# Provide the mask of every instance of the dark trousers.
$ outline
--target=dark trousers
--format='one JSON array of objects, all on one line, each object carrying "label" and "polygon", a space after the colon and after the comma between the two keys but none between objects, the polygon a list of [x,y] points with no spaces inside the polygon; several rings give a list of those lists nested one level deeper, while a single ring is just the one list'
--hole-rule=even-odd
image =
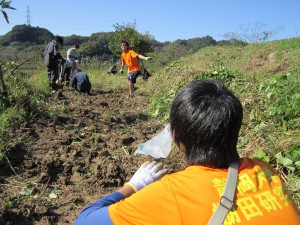
[{"label": "dark trousers", "polygon": [[49,83],[49,87],[50,87],[54,90],[58,90],[58,86],[56,82],[58,79],[58,75],[59,73],[58,68],[59,68],[57,63],[56,63],[52,65],[47,67],[48,79]]}]

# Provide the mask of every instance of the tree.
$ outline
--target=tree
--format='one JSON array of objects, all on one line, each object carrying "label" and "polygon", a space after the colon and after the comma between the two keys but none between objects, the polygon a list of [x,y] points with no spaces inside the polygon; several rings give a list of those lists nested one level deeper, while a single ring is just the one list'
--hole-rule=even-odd
[{"label": "tree", "polygon": [[241,26],[238,28],[239,32],[229,32],[224,34],[224,38],[225,37],[229,39],[234,39],[249,43],[262,43],[267,41],[275,34],[284,28],[281,26],[271,30],[266,30],[267,25],[260,22],[257,22],[253,25],[249,24]]},{"label": "tree", "polygon": [[121,25],[117,23],[114,26],[116,30],[115,31],[110,42],[109,43],[109,48],[115,55],[119,55],[121,54],[120,43],[123,39],[129,42],[131,48],[133,49],[140,54],[145,54],[149,52],[154,52],[153,48],[151,44],[152,43],[154,39],[151,35],[147,33],[145,34],[141,34],[136,30],[135,23],[133,24]]},{"label": "tree", "polygon": [[71,46],[75,44],[81,45],[81,44],[86,42],[90,39],[88,38],[90,37],[80,36],[74,34],[70,36],[65,36],[64,39],[64,45],[67,46]]},{"label": "tree", "polygon": [[0,4],[1,8],[1,11],[7,23],[9,23],[8,16],[5,10],[4,12],[4,9],[9,9],[16,10],[15,8],[10,6],[11,2],[12,1],[1,0]]},{"label": "tree", "polygon": [[235,39],[231,38],[233,39],[226,40],[222,40],[217,42],[217,45],[222,46],[244,46],[248,44],[249,43],[244,42],[240,40]]},{"label": "tree", "polygon": [[80,51],[83,55],[88,56],[90,57],[95,56],[100,54],[100,47],[98,43],[90,41],[89,41],[85,43],[83,43],[80,47]]},{"label": "tree", "polygon": [[161,52],[158,56],[158,58],[162,66],[172,61],[175,61],[189,53],[189,50],[185,44],[183,44],[183,42],[177,40],[177,41],[165,45]]},{"label": "tree", "polygon": [[108,56],[113,56],[113,54],[109,48],[109,43],[113,36],[113,32],[101,32],[97,33],[93,33],[87,42],[83,43],[80,47],[80,51],[83,55],[91,57],[95,56],[99,56],[103,55]]}]

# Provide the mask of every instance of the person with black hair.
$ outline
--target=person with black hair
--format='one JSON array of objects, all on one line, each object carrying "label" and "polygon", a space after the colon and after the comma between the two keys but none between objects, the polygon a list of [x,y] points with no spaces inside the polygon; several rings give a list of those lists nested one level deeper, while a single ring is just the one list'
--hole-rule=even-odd
[{"label": "person with black hair", "polygon": [[90,94],[91,86],[92,86],[90,81],[88,75],[80,70],[81,69],[76,68],[75,67],[74,72],[70,77],[70,86],[74,88],[79,92],[83,93],[87,93]]},{"label": "person with black hair", "polygon": [[300,214],[293,200],[289,197],[279,176],[268,163],[254,159],[240,157],[237,150],[237,145],[239,133],[242,124],[243,114],[242,106],[238,98],[222,83],[213,79],[203,79],[192,82],[180,91],[173,101],[170,112],[170,122],[173,140],[181,151],[186,155],[187,166],[184,170],[165,175],[167,171],[162,169],[162,164],[154,161],[144,163],[124,186],[117,191],[110,194],[87,206],[76,219],[75,225],[146,224],[157,224],[172,225],[179,224],[196,225],[241,224],[245,225],[268,224],[276,225],[283,224],[296,225],[300,224]]},{"label": "person with black hair", "polygon": [[141,68],[139,64],[139,59],[148,60],[152,58],[150,57],[146,57],[142,55],[137,53],[129,48],[129,44],[127,41],[123,40],[120,44],[122,50],[122,54],[121,57],[122,63],[120,71],[120,73],[123,73],[123,71],[126,64],[128,68],[128,74],[127,79],[128,81],[129,93],[128,97],[134,97],[134,93],[135,89],[134,85],[136,82],[137,77],[141,74]]},{"label": "person with black hair", "polygon": [[63,57],[62,62],[60,65],[60,67],[59,72],[60,70],[58,82],[60,83],[65,82],[66,85],[69,85],[70,81],[71,70],[73,65],[73,63],[67,59],[68,58]]},{"label": "person with black hair", "polygon": [[58,86],[56,81],[58,80],[59,76],[59,65],[62,60],[63,60],[61,55],[59,51],[59,45],[63,45],[63,38],[59,36],[55,36],[55,38],[49,43],[48,44],[44,51],[44,64],[46,65],[47,69],[49,85],[53,90],[58,90]]}]

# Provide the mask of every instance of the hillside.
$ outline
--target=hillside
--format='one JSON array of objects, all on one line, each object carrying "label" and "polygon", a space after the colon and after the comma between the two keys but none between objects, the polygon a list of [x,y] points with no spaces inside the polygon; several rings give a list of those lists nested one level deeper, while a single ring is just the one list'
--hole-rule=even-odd
[{"label": "hillside", "polygon": [[[204,77],[212,77],[223,80],[240,98],[243,102],[244,106],[244,121],[245,125],[242,131],[244,136],[241,145],[241,153],[245,155],[254,155],[258,149],[266,149],[267,152],[288,151],[289,147],[281,144],[288,144],[282,140],[291,140],[290,146],[299,146],[299,138],[290,138],[299,133],[299,122],[300,109],[298,106],[300,102],[299,96],[300,90],[299,76],[300,72],[299,66],[300,58],[300,38],[297,39],[290,39],[262,44],[254,44],[241,47],[237,46],[217,47],[219,46],[207,47],[193,54],[171,63],[165,68],[158,72],[155,80],[151,80],[150,88],[153,93],[157,93],[152,99],[150,107],[152,115],[162,118],[168,118],[168,110],[170,103],[177,92],[190,81]],[[256,133],[250,130],[256,129]],[[163,96],[159,92],[164,92]],[[278,141],[271,140],[273,138]]]},{"label": "hillside", "polygon": [[[0,61],[12,60],[16,59],[21,60],[27,60],[26,55],[36,55],[36,51],[42,52],[46,44],[52,40],[54,36],[52,32],[44,28],[28,26],[29,25],[18,25],[12,28],[13,29],[4,35],[0,36],[0,50],[2,54],[0,56]],[[100,32],[94,33],[89,36],[72,35],[63,37],[64,41],[62,48],[62,52],[66,52],[73,44],[79,44],[80,48],[78,52],[83,57],[93,57],[97,60],[104,61],[110,60],[113,58],[119,58],[118,54],[115,53],[119,51],[119,44],[118,29],[114,32]],[[150,42],[147,52],[155,52],[160,53],[172,50],[176,47],[177,55],[181,56],[184,54],[191,54],[206,46],[225,45],[236,45],[243,46],[247,43],[235,40],[228,40],[216,41],[211,36],[197,37],[185,40],[179,39],[173,42],[160,42],[149,36],[136,33],[140,37],[134,39],[141,39],[141,37]],[[123,28],[122,25],[120,29],[125,30],[129,28],[125,26]],[[144,50],[147,45],[143,45],[143,49],[140,51]],[[139,52],[143,54],[145,52]],[[24,55],[25,51],[27,54]]]},{"label": "hillside", "polygon": [[12,30],[4,35],[0,36],[0,46],[8,46],[14,43],[24,44],[31,45],[45,44],[49,40],[53,39],[54,35],[49,31],[47,29],[36,27],[29,26],[24,24],[25,25],[17,25],[12,28]]},{"label": "hillside", "polygon": [[[241,156],[254,156],[270,162],[281,175],[299,207],[300,205],[299,178],[300,126],[300,96],[299,66],[300,58],[300,39],[290,39],[280,41],[242,46],[207,46],[194,53],[168,63],[166,67],[160,68],[160,54],[144,65],[153,75],[146,83],[141,79],[137,81],[138,90],[134,99],[127,99],[127,84],[124,76],[119,75],[111,76],[107,74],[107,68],[90,65],[81,68],[89,74],[93,86],[91,95],[82,95],[65,86],[61,92],[53,94],[45,91],[46,75],[41,61],[35,62],[38,69],[29,72],[25,70],[19,75],[33,88],[32,97],[36,99],[36,109],[28,114],[27,120],[17,125],[13,124],[5,129],[5,136],[1,137],[7,144],[5,154],[10,161],[0,161],[0,196],[3,200],[0,205],[0,224],[72,224],[76,216],[85,205],[121,186],[127,181],[142,162],[150,158],[133,154],[138,144],[142,143],[156,135],[168,121],[168,114],[171,101],[177,92],[190,81],[207,77],[213,77],[226,83],[241,100],[244,110],[244,117],[238,149]],[[160,159],[170,173],[186,167],[183,156],[174,146],[168,159]],[[5,112],[1,116],[2,127],[10,121],[20,120],[20,115],[26,114],[24,107],[31,104],[27,100],[16,105],[16,110],[10,109],[9,119],[5,120]],[[22,92],[20,86],[14,83],[18,91]],[[18,81],[19,77],[14,75],[15,79],[10,80]]]}]

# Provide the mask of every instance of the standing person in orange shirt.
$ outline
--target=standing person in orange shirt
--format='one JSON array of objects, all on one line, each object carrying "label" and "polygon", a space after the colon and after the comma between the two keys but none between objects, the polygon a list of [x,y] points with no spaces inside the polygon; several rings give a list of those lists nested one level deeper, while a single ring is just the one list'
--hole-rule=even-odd
[{"label": "standing person in orange shirt", "polygon": [[129,44],[128,42],[123,40],[120,45],[122,50],[122,54],[121,57],[122,63],[120,72],[123,73],[123,71],[126,64],[128,68],[128,78],[127,76],[128,81],[129,93],[128,97],[134,97],[134,93],[135,89],[134,85],[136,82],[137,77],[141,74],[141,68],[139,64],[138,58],[140,59],[147,60],[152,58],[150,57],[146,57],[142,55],[137,53],[134,51],[129,49]]},{"label": "standing person in orange shirt", "polygon": [[[277,225],[285,224],[294,225],[300,225],[300,214],[293,200],[289,197],[279,176],[269,164],[263,161],[240,157],[237,151],[237,143],[243,116],[242,106],[238,98],[226,87],[218,81],[211,79],[202,79],[191,83],[181,90],[172,103],[170,114],[170,122],[173,139],[180,150],[185,154],[188,166],[184,170],[166,175],[166,170],[162,170],[162,165],[155,162],[147,162],[142,165],[133,176],[130,181],[117,191],[110,194],[89,205],[83,210],[75,221],[75,225],[109,225],[113,224],[176,225],[196,225],[217,224],[234,225],[240,224],[247,225],[264,225],[268,224]],[[225,212],[218,223],[212,222],[216,215],[220,217],[220,213]],[[235,170],[235,176],[230,176],[233,167]],[[228,181],[232,184],[228,186]]]}]

